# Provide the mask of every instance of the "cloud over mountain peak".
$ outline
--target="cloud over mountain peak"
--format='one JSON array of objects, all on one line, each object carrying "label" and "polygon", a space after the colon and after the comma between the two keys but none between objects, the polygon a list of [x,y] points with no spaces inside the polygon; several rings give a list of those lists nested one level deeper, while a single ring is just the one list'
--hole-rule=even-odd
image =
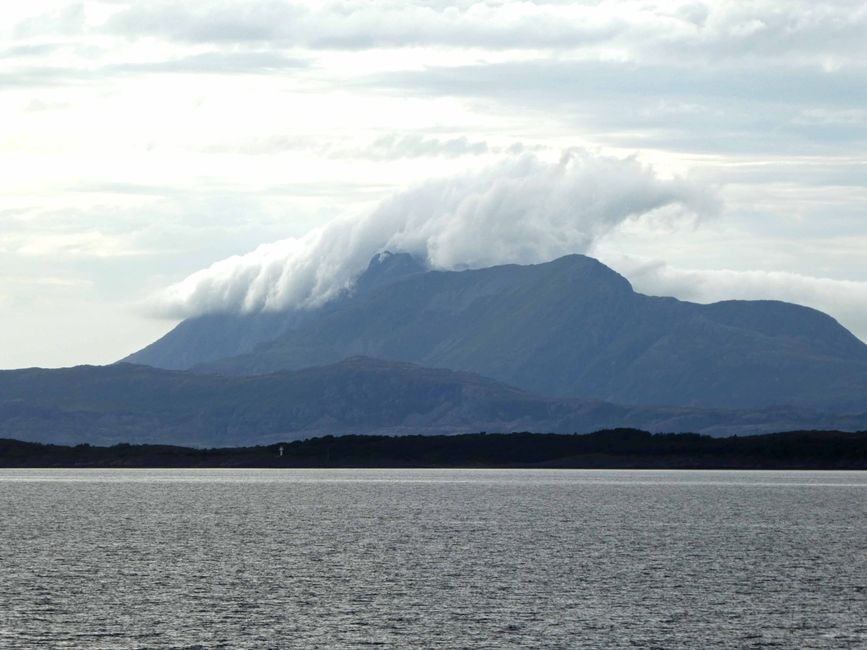
[{"label": "cloud over mountain peak", "polygon": [[363,217],[340,217],[304,236],[266,244],[245,255],[231,257],[195,273],[167,289],[156,299],[160,312],[182,317],[218,312],[245,312],[309,307],[322,304],[347,289],[376,253],[386,250],[411,253],[438,269],[476,268],[505,263],[531,263],[547,261],[569,253],[586,252],[600,238],[624,222],[666,209],[693,220],[715,212],[718,204],[713,191],[682,179],[662,179],[654,170],[631,157],[621,158],[593,154],[583,150],[568,150],[558,162],[547,162],[532,155],[508,158],[481,170],[424,182],[389,198]]}]

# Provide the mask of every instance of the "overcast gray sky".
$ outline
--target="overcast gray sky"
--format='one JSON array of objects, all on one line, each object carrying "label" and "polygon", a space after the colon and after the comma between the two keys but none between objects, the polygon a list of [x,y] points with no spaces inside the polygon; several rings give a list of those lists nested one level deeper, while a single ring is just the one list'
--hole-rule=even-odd
[{"label": "overcast gray sky", "polygon": [[734,1],[504,2],[286,2],[275,0],[154,2],[35,0],[3,4],[0,19],[0,368],[111,362],[152,341],[183,317],[215,309],[259,309],[315,301],[346,284],[371,253],[386,246],[420,252],[440,269],[542,259],[568,252],[589,252],[626,275],[639,290],[701,301],[729,298],[779,298],[822,308],[867,340],[867,2]]}]

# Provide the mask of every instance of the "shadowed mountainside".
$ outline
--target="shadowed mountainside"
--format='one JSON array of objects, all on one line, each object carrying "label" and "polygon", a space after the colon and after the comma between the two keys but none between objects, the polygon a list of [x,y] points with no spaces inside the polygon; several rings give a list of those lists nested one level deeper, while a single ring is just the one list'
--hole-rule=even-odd
[{"label": "shadowed mountainside", "polygon": [[[231,375],[256,374],[328,364],[357,354],[477,373],[540,394],[652,406],[670,405],[733,409],[750,409],[789,405],[846,413],[867,410],[867,346],[827,315],[809,308],[776,301],[729,301],[705,305],[635,293],[626,279],[592,258],[574,254],[548,263],[527,266],[509,265],[462,272],[425,271],[406,254],[376,257],[353,292],[318,310],[299,313],[209,316],[188,321],[129,360],[144,364],[195,367],[197,371]],[[261,325],[279,321],[279,328]]]},{"label": "shadowed mountainside", "polygon": [[372,259],[367,270],[356,282],[352,291],[315,310],[292,310],[273,312],[256,312],[239,314],[227,313],[208,314],[183,321],[164,337],[122,360],[127,363],[141,364],[168,369],[188,369],[198,365],[250,352],[259,344],[276,339],[285,332],[298,329],[324,315],[339,309],[346,303],[411,275],[426,271],[425,267],[412,256],[383,253]]},{"label": "shadowed mountainside", "polygon": [[717,435],[746,434],[795,429],[833,428],[847,430],[867,429],[867,415],[833,416],[789,408],[754,411],[732,411],[671,407],[631,407],[596,401],[551,398],[534,395],[474,374],[355,357],[335,365],[267,375],[239,376],[206,375],[124,364],[102,367],[86,366],[55,370],[32,369],[0,372],[0,436],[39,442],[110,444],[119,442],[188,444],[202,446],[249,445],[327,434],[445,434],[482,430],[521,431],[528,430],[569,433],[625,426],[661,431],[693,431]]}]

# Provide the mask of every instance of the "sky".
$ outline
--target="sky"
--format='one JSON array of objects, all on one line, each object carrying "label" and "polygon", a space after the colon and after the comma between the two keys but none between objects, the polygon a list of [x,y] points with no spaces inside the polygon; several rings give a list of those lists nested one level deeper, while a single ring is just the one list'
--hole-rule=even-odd
[{"label": "sky", "polygon": [[372,255],[387,248],[422,254],[433,268],[470,268],[505,262],[534,263],[572,252],[591,254],[625,275],[638,291],[702,302],[736,298],[782,299],[822,309],[867,341],[867,2],[736,1],[462,2],[220,0],[163,2],[33,0],[0,7],[0,368],[110,363],[157,339],[183,318],[217,310],[280,309],[321,303],[350,284]]}]

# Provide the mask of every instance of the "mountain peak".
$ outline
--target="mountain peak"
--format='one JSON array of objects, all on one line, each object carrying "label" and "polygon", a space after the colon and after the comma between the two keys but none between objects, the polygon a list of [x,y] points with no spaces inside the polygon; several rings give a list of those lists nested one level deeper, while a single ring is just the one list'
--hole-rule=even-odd
[{"label": "mountain peak", "polygon": [[377,254],[371,259],[367,268],[357,279],[355,285],[356,292],[364,292],[376,289],[413,274],[424,272],[428,270],[427,265],[417,257],[408,253],[394,253],[390,251],[384,251]]},{"label": "mountain peak", "polygon": [[550,273],[568,280],[580,279],[586,288],[593,288],[599,290],[624,292],[632,293],[633,289],[631,284],[626,278],[596,259],[582,254],[570,254],[536,266],[546,269]]}]

